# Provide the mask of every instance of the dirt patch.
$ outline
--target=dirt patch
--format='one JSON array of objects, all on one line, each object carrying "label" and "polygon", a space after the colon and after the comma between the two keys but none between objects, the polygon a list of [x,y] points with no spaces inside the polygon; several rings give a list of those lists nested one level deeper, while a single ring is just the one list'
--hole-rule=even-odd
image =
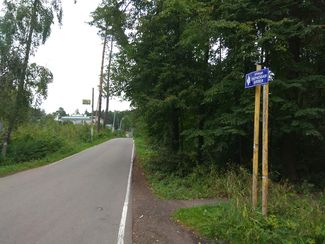
[{"label": "dirt patch", "polygon": [[172,221],[170,216],[176,209],[206,204],[211,204],[219,201],[214,199],[208,200],[162,200],[153,195],[145,178],[143,171],[139,166],[137,162],[135,162],[133,170],[132,191],[132,226],[133,232],[132,239],[134,244],[144,244],[159,243],[174,244],[207,243],[207,242],[199,238],[193,233],[189,231]]}]

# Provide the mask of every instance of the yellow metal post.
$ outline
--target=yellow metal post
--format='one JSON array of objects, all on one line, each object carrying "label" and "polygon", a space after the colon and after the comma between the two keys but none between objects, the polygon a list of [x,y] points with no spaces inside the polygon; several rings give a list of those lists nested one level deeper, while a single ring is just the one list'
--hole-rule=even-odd
[{"label": "yellow metal post", "polygon": [[263,142],[262,161],[262,214],[267,217],[267,207],[268,203],[267,199],[268,193],[268,183],[269,185],[268,178],[268,117],[269,97],[269,85],[267,82],[267,84],[263,86],[263,134],[262,138]]},{"label": "yellow metal post", "polygon": [[[254,131],[253,152],[253,173],[252,194],[252,203],[254,210],[257,206],[258,192],[258,186],[257,188],[258,180],[258,164],[259,144],[259,133],[260,113],[260,100],[261,86],[256,86],[255,91],[255,104],[254,125]],[[256,65],[256,71],[261,70],[261,65]]]}]

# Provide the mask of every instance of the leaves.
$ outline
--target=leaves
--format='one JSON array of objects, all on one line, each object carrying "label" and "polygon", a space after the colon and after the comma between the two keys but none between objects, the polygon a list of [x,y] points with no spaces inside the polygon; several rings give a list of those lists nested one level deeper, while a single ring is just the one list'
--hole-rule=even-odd
[{"label": "leaves", "polygon": [[2,153],[5,158],[6,155],[7,145],[10,140],[12,131],[17,123],[24,121],[29,109],[32,105],[39,106],[41,102],[47,95],[47,84],[53,81],[53,76],[51,72],[45,68],[34,64],[29,65],[30,56],[33,55],[41,43],[45,43],[51,32],[51,27],[54,21],[55,14],[61,24],[62,16],[61,0],[44,1],[38,0],[17,0],[15,1],[4,1],[4,15],[0,17],[0,86],[4,88],[0,92],[1,104],[5,106],[0,109],[0,120],[5,121],[8,127],[4,140]]},{"label": "leaves", "polygon": [[[244,75],[254,70],[256,61],[269,68],[275,73],[275,78],[270,85],[270,141],[274,164],[280,166],[288,161],[282,154],[287,151],[285,141],[294,139],[293,154],[302,160],[296,160],[296,164],[303,164],[305,159],[297,155],[297,150],[302,152],[311,146],[320,149],[324,144],[324,109],[325,105],[324,82],[325,39],[324,30],[318,27],[324,19],[319,3],[312,1],[297,2],[292,0],[278,1],[254,1],[250,0],[232,1],[171,0],[161,1],[134,1],[121,1],[129,6],[123,10],[120,6],[115,7],[120,11],[113,20],[112,14],[104,13],[103,18],[109,20],[110,33],[117,38],[122,34],[128,41],[119,43],[120,50],[116,57],[113,73],[113,81],[116,89],[132,102],[146,122],[148,135],[161,147],[166,148],[175,154],[184,153],[198,162],[214,159],[247,162],[251,161],[251,140],[253,132],[254,90],[244,90]],[[105,3],[113,9],[112,0]],[[315,156],[315,162],[323,156]]]}]

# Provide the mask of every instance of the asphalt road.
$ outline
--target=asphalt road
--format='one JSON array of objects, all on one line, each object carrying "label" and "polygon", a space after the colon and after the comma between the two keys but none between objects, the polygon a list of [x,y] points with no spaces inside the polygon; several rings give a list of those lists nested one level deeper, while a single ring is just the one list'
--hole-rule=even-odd
[{"label": "asphalt road", "polygon": [[[119,228],[128,182],[133,144],[132,139],[114,139],[51,165],[27,171],[0,179],[0,244],[106,244],[117,243]],[[128,211],[126,229],[126,238],[125,243],[131,243],[131,228],[130,211]]]}]

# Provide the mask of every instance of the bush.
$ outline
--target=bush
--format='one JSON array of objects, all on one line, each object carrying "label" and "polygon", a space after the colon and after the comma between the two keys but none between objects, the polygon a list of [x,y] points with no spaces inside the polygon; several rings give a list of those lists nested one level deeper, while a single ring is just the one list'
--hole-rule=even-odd
[{"label": "bush", "polygon": [[12,161],[17,162],[21,162],[33,160],[42,158],[61,149],[64,145],[64,142],[59,138],[50,135],[46,136],[39,137],[38,135],[27,134],[21,137],[15,138],[9,146],[8,155]]},{"label": "bush", "polygon": [[[44,122],[24,124],[17,129],[14,133],[11,142],[9,143],[6,163],[18,163],[41,159],[58,152],[62,154],[68,154],[87,144],[91,144],[90,127],[89,125],[60,124],[54,121],[49,120]],[[99,133],[94,132],[94,141],[100,141],[112,137],[112,134],[108,129]]]}]

